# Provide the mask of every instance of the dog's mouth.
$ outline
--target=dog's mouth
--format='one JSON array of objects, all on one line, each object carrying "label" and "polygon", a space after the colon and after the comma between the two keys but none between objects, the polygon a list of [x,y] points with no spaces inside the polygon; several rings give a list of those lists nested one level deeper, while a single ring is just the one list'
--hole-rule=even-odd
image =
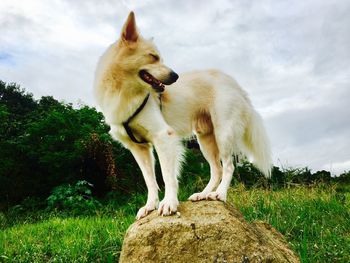
[{"label": "dog's mouth", "polygon": [[157,79],[145,70],[141,70],[139,73],[140,78],[145,82],[148,84],[150,84],[154,90],[155,89],[158,92],[163,92],[165,88],[165,86],[161,81]]}]

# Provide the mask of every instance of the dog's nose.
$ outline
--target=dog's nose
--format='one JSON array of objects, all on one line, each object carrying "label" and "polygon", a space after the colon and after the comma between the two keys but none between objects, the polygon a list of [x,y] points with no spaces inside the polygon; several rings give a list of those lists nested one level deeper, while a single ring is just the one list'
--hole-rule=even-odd
[{"label": "dog's nose", "polygon": [[166,79],[162,80],[163,84],[168,85],[170,85],[177,81],[178,77],[179,78],[178,74],[173,71],[171,71],[168,75],[168,77]]},{"label": "dog's nose", "polygon": [[177,73],[173,71],[170,73],[170,79],[172,83],[176,82],[179,77]]},{"label": "dog's nose", "polygon": [[176,72],[172,71],[171,73],[171,77],[174,82],[176,82],[179,77],[179,76]]}]

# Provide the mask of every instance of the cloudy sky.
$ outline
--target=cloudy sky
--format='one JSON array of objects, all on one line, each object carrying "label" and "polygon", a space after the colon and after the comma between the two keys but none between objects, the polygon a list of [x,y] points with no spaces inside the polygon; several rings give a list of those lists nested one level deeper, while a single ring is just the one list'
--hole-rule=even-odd
[{"label": "cloudy sky", "polygon": [[307,0],[303,1],[227,0],[198,1],[192,0],[119,0],[112,1],[84,0],[0,0],[0,79],[7,82],[16,82],[37,97],[51,95],[66,102],[85,103],[95,107],[92,91],[94,71],[98,58],[108,45],[119,37],[121,27],[130,11],[134,9],[141,34],[146,37],[153,37],[166,63],[179,73],[193,69],[218,68],[232,75],[250,95],[254,105],[263,116],[272,142],[275,165],[287,167],[309,167],[313,170],[328,169],[335,175],[350,169],[350,3],[346,0]]}]

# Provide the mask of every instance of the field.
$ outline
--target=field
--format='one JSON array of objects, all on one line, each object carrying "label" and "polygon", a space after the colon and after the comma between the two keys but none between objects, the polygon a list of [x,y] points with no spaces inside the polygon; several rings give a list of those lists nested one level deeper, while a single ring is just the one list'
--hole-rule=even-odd
[{"label": "field", "polygon": [[[0,225],[1,229],[0,238],[0,262],[115,262],[119,255],[124,234],[129,225],[133,222],[137,209],[144,201],[144,195],[134,195],[127,203],[121,204],[112,196],[103,201],[101,205],[92,211],[87,212],[82,210],[66,211],[39,209],[34,205],[25,207],[17,206],[5,213],[0,214]],[[312,187],[303,186],[272,191],[258,188],[246,189],[240,184],[230,189],[228,202],[238,207],[248,221],[255,220],[263,220],[268,222],[284,234],[292,248],[299,256],[302,262],[350,262],[350,194],[349,187],[333,185],[316,185]],[[180,197],[183,201],[188,194],[186,189],[180,193]]]},{"label": "field", "polygon": [[[94,108],[84,105],[75,108],[72,104],[61,102],[50,96],[43,96],[39,100],[15,83],[7,83],[0,81],[0,262],[115,262],[119,256],[124,234],[128,227],[133,222],[138,208],[145,203],[145,187],[143,179],[132,155],[108,135],[109,128],[104,121],[103,115]],[[248,220],[263,220],[270,223],[282,233],[303,262],[350,262],[350,170],[336,177],[332,177],[329,171],[319,171],[313,172],[307,168],[293,168],[273,167],[271,180],[266,180],[259,171],[243,159],[235,158],[236,165],[233,186],[229,191],[228,202],[238,207]],[[179,200],[185,200],[193,193],[202,190],[207,183],[209,167],[200,152],[194,149],[187,151],[180,184]],[[156,173],[159,184],[162,180],[159,163],[157,161]]]}]

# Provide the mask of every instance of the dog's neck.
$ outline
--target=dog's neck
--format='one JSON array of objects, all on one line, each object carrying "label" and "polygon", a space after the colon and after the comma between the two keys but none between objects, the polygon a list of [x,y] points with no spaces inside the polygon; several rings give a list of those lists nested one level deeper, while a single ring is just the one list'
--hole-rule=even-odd
[{"label": "dog's neck", "polygon": [[120,123],[124,122],[127,118],[133,114],[137,108],[139,106],[150,91],[141,86],[138,86],[132,85],[132,82],[120,82],[120,86],[116,89],[117,94],[115,95],[120,98],[116,103],[117,103],[116,107],[117,107],[116,111],[118,112],[118,118],[120,122]]}]

